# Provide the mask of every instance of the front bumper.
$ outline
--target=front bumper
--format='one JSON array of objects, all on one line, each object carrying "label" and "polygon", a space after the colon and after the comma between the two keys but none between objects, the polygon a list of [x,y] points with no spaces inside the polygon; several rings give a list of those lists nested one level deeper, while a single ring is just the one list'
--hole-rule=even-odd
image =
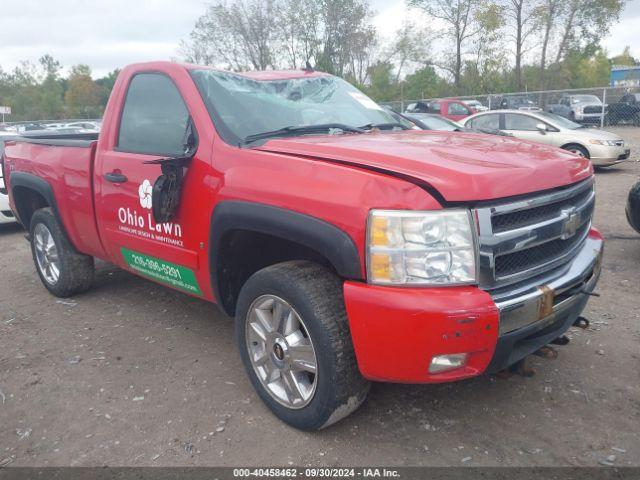
[{"label": "front bumper", "polygon": [[[437,383],[459,380],[479,375],[485,372],[496,372],[520,360],[564,333],[582,312],[588,300],[587,292],[593,291],[598,280],[603,249],[603,239],[597,230],[592,229],[583,248],[561,275],[541,285],[493,296],[476,287],[412,288],[392,288],[349,282],[344,285],[345,302],[356,356],[361,373],[370,380],[410,383]],[[435,374],[429,373],[428,368],[433,356],[455,353],[468,353],[466,366]]]},{"label": "front bumper", "polygon": [[611,146],[589,145],[590,160],[594,166],[610,166],[619,163],[628,159],[630,155],[630,148],[626,146]]},{"label": "front bumper", "polygon": [[574,119],[579,122],[600,123],[602,120],[603,114],[601,113],[578,113],[576,111]]}]

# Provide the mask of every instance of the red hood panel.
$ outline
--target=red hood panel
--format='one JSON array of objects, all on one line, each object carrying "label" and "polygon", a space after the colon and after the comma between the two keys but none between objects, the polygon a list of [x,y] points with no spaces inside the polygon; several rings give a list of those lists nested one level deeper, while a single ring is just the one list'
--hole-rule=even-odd
[{"label": "red hood panel", "polygon": [[323,136],[308,136],[274,139],[261,146],[259,150],[346,162],[358,165],[388,170],[424,181],[434,188],[448,201],[478,201],[495,199],[546,190],[577,182],[593,174],[590,161],[553,147],[493,135],[439,132],[385,132],[364,134]]}]

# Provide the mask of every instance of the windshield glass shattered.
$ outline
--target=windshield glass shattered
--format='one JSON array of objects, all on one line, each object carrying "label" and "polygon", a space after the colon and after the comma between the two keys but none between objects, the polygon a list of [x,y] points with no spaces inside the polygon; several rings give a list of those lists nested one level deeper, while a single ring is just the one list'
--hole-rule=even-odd
[{"label": "windshield glass shattered", "polygon": [[[356,127],[371,125],[398,123],[394,116],[347,82],[339,78],[331,76],[313,76],[289,79],[263,81],[232,73],[202,69],[197,69],[190,72],[202,96],[218,132],[228,142],[234,144],[242,143],[246,138],[260,134],[290,127],[310,127],[329,124]],[[298,134],[304,134],[308,132],[302,131]]]}]

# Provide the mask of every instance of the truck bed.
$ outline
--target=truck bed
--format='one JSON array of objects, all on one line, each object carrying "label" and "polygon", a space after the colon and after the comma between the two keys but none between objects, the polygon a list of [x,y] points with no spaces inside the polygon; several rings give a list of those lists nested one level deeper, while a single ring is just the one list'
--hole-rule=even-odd
[{"label": "truck bed", "polygon": [[23,142],[55,146],[90,147],[92,143],[98,139],[99,133],[60,133],[44,131],[38,132],[27,132],[14,139]]},{"label": "truck bed", "polygon": [[[5,143],[5,159],[14,166],[9,177],[9,184],[17,187],[19,183],[25,185],[35,182],[46,182],[42,189],[48,190],[55,201],[55,211],[65,228],[76,249],[80,252],[103,258],[104,253],[99,237],[95,220],[93,183],[94,161],[98,135],[81,133],[77,134],[59,134],[47,132],[34,132],[15,137]],[[19,214],[21,205],[16,205]],[[30,225],[23,225],[28,230]]]}]

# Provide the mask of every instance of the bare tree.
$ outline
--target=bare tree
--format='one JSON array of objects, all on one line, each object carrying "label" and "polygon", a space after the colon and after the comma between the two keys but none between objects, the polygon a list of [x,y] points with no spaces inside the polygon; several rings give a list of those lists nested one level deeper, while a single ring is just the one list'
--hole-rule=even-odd
[{"label": "bare tree", "polygon": [[289,67],[296,68],[303,66],[317,56],[321,43],[320,35],[322,24],[320,3],[314,0],[279,0],[277,7],[279,12],[278,21],[275,26],[280,37],[283,52]]},{"label": "bare tree", "polygon": [[561,13],[562,23],[561,39],[557,49],[556,58],[556,63],[560,62],[570,47],[583,46],[588,43],[594,45],[608,33],[610,28],[619,18],[620,14],[627,0],[568,0],[563,6]]},{"label": "bare tree", "polygon": [[350,75],[361,80],[365,78],[377,39],[376,31],[370,24],[371,12],[366,0],[216,0],[198,20],[188,42],[182,42],[180,50],[185,59],[193,62],[218,65],[237,70],[256,69],[261,70],[280,67],[300,68],[308,61],[331,73],[343,76]]},{"label": "bare tree", "polygon": [[539,29],[539,0],[504,0],[501,4],[509,32],[509,37],[512,41],[514,45],[516,89],[521,91],[523,86],[522,79],[522,71],[523,55],[532,48],[527,44],[533,34]]},{"label": "bare tree", "polygon": [[[366,0],[320,0],[321,16],[323,25],[322,48],[316,59],[317,64],[323,69],[331,73],[341,76],[348,72],[352,58],[352,45],[357,41],[368,41],[371,48],[375,42],[376,38],[375,31],[371,28],[369,23],[372,13]],[[362,48],[362,44],[358,48]]]},{"label": "bare tree", "polygon": [[277,23],[277,11],[275,7],[275,0],[235,0],[229,4],[224,0],[218,0],[207,7],[206,13],[197,20],[196,25],[190,36],[191,42],[182,46],[183,52],[190,60],[209,64],[220,63],[233,70],[244,70],[248,68],[263,70],[274,66],[274,59],[278,45],[278,39],[272,26]]},{"label": "bare tree", "polygon": [[429,54],[430,46],[433,38],[433,34],[428,27],[421,27],[409,19],[405,19],[404,23],[395,33],[391,44],[386,51],[386,59],[393,61],[396,67],[395,83],[398,83],[406,66],[410,64],[424,64]]},{"label": "bare tree", "polygon": [[480,3],[478,0],[408,0],[409,5],[421,8],[431,16],[440,20],[447,24],[447,28],[443,34],[450,38],[454,44],[455,54],[451,65],[445,68],[450,70],[454,78],[454,85],[459,89],[463,62],[463,49],[465,42],[477,34],[478,30],[474,24],[475,13]]},{"label": "bare tree", "polygon": [[539,72],[539,89],[544,91],[545,85],[545,76],[547,65],[547,54],[552,39],[552,35],[558,24],[558,20],[565,0],[545,0],[543,5],[539,9],[539,13],[538,15],[543,28],[543,37],[541,47],[541,52]]}]

